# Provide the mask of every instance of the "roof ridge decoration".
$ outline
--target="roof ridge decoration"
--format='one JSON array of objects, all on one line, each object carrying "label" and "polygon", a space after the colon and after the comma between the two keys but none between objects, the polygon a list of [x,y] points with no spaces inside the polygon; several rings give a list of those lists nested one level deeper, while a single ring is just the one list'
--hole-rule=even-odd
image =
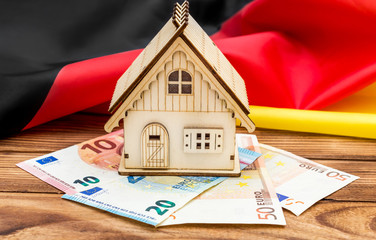
[{"label": "roof ridge decoration", "polygon": [[184,28],[187,24],[188,26],[189,12],[189,2],[186,0],[180,5],[177,1],[175,4],[173,11],[172,21],[176,28],[182,27]]}]

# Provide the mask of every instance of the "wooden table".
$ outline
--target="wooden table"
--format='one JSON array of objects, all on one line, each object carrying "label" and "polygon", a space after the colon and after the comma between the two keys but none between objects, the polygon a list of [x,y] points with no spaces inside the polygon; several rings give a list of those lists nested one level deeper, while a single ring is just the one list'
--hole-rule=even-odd
[{"label": "wooden table", "polygon": [[47,184],[15,166],[16,163],[52,152],[104,134],[103,125],[109,116],[79,113],[46,124],[24,132],[16,136],[0,140],[0,238],[11,239],[139,239],[147,238],[160,239],[277,239],[281,238],[296,239],[376,239],[376,140],[362,139],[293,132],[258,129],[255,133],[261,142],[289,151],[328,166],[359,176],[360,179],[320,201],[298,217],[285,210],[287,226],[247,225],[205,225],[201,224],[172,226],[157,228],[103,211],[73,202],[61,199],[62,192]]}]

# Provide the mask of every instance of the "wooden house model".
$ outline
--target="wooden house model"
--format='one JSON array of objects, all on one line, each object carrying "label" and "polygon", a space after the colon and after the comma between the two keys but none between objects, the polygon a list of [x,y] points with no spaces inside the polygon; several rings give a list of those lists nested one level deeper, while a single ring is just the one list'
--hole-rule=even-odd
[{"label": "wooden house model", "polygon": [[140,54],[118,81],[113,95],[109,110],[113,114],[105,126],[106,132],[111,132],[123,119],[124,134],[125,138],[123,155],[118,172],[123,175],[188,175],[239,176],[240,172],[235,139],[236,119],[240,120],[242,126],[246,128],[248,132],[252,132],[255,126],[248,116],[249,108],[245,85],[244,81],[204,31],[188,13],[188,1],[181,4],[176,4],[174,9],[173,16]]}]

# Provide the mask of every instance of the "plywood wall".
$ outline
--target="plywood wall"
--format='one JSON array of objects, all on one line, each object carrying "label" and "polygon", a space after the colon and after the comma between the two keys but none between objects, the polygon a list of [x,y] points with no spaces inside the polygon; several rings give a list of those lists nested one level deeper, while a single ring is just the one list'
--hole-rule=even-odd
[{"label": "plywood wall", "polygon": [[[164,70],[158,73],[153,80],[149,87],[149,90],[142,92],[141,99],[134,102],[132,110],[141,111],[163,111],[186,112],[191,112],[195,111],[204,112],[227,112],[225,101],[220,99],[215,89],[211,89],[209,83],[203,79],[203,75],[195,69],[195,64],[191,61],[187,59],[187,55],[182,51],[178,51],[173,54],[169,60],[164,66]],[[171,72],[179,69],[188,72],[192,77],[192,95],[176,94],[167,94],[167,80],[168,76]]]}]

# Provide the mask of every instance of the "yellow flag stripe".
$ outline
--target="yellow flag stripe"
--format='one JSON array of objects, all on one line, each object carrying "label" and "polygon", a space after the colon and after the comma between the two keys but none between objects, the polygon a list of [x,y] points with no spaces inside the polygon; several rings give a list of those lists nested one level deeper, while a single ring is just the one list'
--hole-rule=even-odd
[{"label": "yellow flag stripe", "polygon": [[249,117],[253,120],[257,127],[262,128],[307,132],[328,134],[376,139],[376,114],[360,113],[351,113],[327,111],[302,110],[256,106],[250,105],[250,113]]}]

